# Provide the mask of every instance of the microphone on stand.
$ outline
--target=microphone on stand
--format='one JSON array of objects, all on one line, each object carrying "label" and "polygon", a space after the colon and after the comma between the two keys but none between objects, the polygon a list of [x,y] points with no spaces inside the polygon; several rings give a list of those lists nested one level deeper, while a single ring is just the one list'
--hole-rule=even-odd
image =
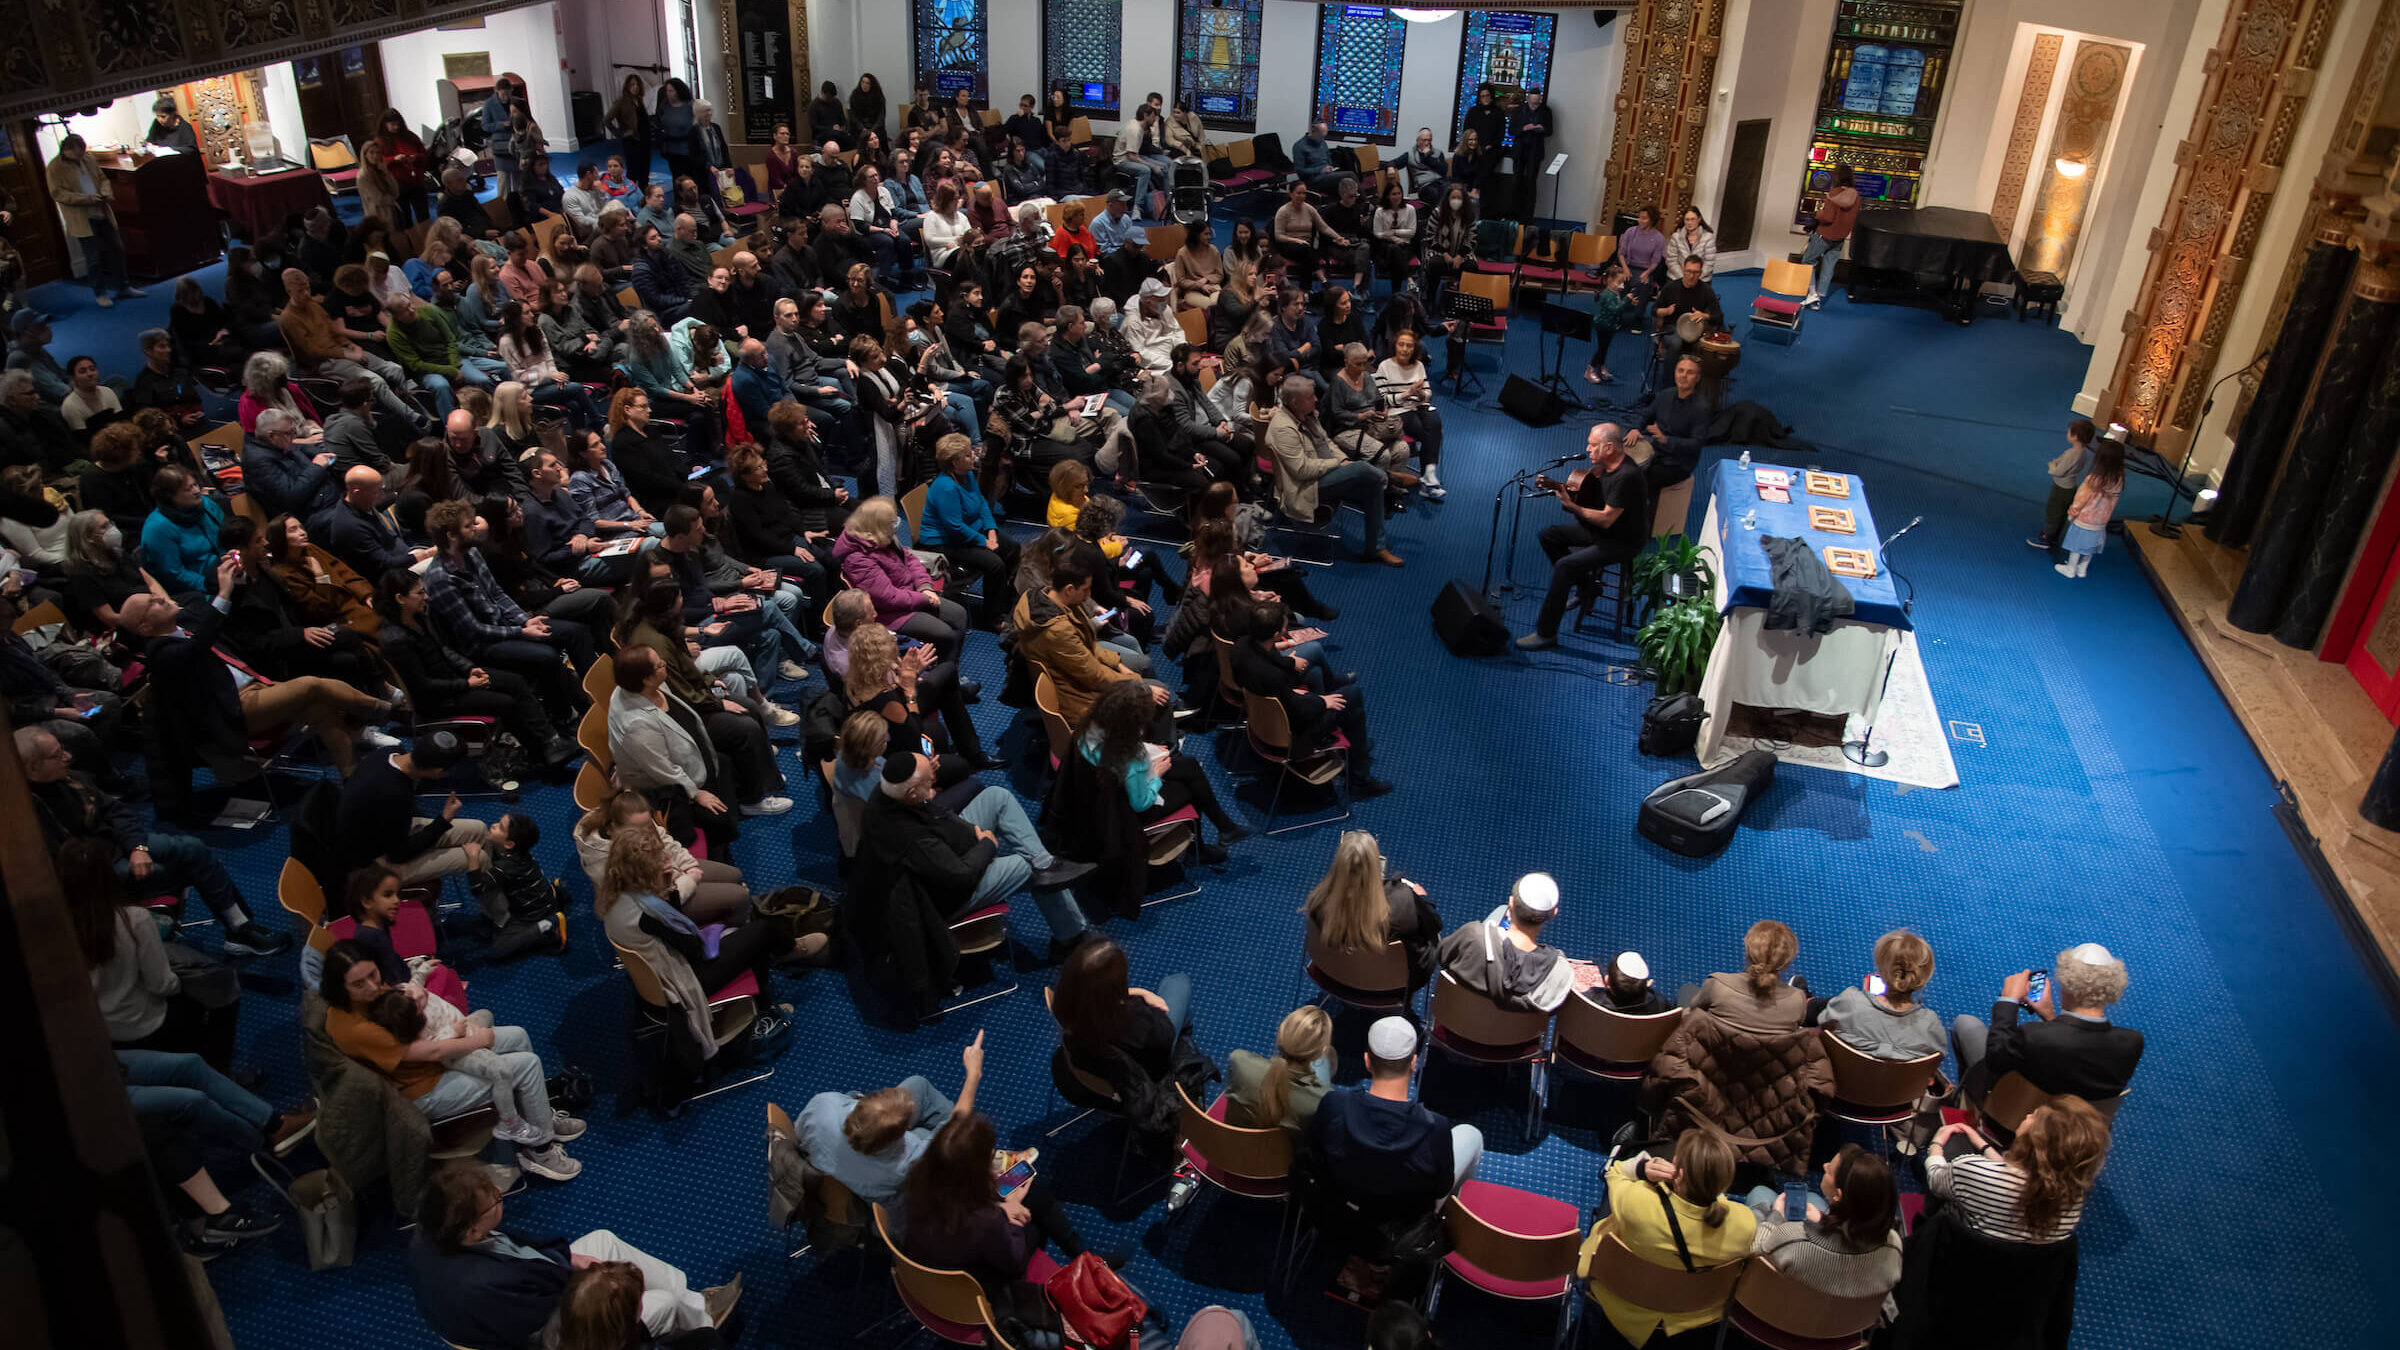
[{"label": "microphone on stand", "polygon": [[1924,517],[1920,515],[1912,519],[1909,523],[1880,542],[1878,548],[1879,553],[1888,548],[1891,544],[1904,536],[1923,522]]}]

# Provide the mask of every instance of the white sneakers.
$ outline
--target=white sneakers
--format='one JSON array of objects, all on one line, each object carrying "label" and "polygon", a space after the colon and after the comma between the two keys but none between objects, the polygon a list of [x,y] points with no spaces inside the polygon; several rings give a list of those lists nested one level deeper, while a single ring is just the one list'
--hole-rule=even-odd
[{"label": "white sneakers", "polygon": [[786,680],[803,680],[807,678],[807,669],[794,661],[787,659],[782,661],[779,667],[779,675]]},{"label": "white sneakers", "polygon": [[783,796],[769,796],[752,803],[744,804],[741,808],[741,814],[746,817],[784,814],[794,807],[793,799]]},{"label": "white sneakers", "polygon": [[579,1175],[583,1165],[568,1156],[560,1144],[554,1142],[541,1149],[520,1148],[517,1155],[518,1165],[522,1170],[553,1181],[568,1181]]},{"label": "white sneakers", "polygon": [[1811,308],[1822,308],[1823,296],[1812,289],[1803,300],[1804,307]]},{"label": "white sneakers", "polygon": [[765,719],[769,725],[779,727],[795,725],[800,721],[799,715],[791,709],[769,702],[764,709]]},{"label": "white sneakers", "polygon": [[1438,464],[1427,466],[1420,481],[1420,490],[1424,496],[1434,500],[1440,500],[1446,497],[1446,491],[1441,482]]},{"label": "white sneakers", "polygon": [[379,751],[396,749],[402,744],[401,740],[378,728],[366,727],[360,733],[360,741],[370,748]]},{"label": "white sneakers", "polygon": [[2055,565],[2053,569],[2063,576],[2073,579],[2078,579],[2087,575],[2092,554],[2070,553],[2066,561]]}]

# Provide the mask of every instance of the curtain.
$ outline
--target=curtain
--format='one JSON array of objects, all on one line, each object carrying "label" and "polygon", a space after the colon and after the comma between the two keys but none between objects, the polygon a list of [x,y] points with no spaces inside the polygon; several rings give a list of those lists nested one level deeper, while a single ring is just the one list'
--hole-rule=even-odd
[{"label": "curtain", "polygon": [[2311,245],[2259,387],[2238,431],[2235,448],[2221,477],[2219,498],[2207,515],[2204,529],[2211,540],[2233,548],[2247,545],[2266,506],[2292,426],[2297,422],[2356,257],[2346,246],[2319,240]]}]

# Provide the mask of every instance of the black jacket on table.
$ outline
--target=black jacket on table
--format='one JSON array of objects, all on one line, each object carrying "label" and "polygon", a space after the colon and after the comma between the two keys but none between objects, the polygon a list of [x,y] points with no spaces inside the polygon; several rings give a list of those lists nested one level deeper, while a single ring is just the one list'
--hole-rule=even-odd
[{"label": "black jacket on table", "polygon": [[515,1239],[547,1259],[528,1260],[478,1246],[445,1254],[421,1231],[410,1242],[407,1258],[411,1287],[421,1314],[436,1333],[452,1344],[486,1350],[534,1350],[544,1342],[544,1331],[565,1292],[573,1267],[567,1241]]},{"label": "black jacket on table", "polygon": [[414,823],[418,818],[418,783],[394,767],[388,754],[362,758],[351,778],[342,785],[336,813],[335,852],[345,872],[380,858],[399,863],[418,857],[432,848],[450,826],[437,816],[426,817],[423,826]]},{"label": "black jacket on table", "polygon": [[868,800],[862,815],[852,893],[870,896],[885,895],[905,877],[912,880],[937,910],[954,918],[970,904],[974,889],[997,855],[997,846],[956,814],[925,803],[904,803],[877,790]]},{"label": "black jacket on table", "polygon": [[669,508],[681,501],[688,471],[682,455],[663,441],[633,428],[630,422],[618,430],[610,443],[609,456],[625,479],[628,490],[644,509],[661,518]]},{"label": "black jacket on table", "polygon": [[2050,1018],[2021,1021],[2022,1005],[2004,999],[1993,1004],[1985,1057],[1967,1077],[1968,1096],[1979,1098],[2004,1075],[2014,1070],[2047,1094],[2070,1094],[2095,1101],[2118,1095],[2128,1086],[2144,1049],[2144,1036],[2137,1030],[2062,1014]]}]

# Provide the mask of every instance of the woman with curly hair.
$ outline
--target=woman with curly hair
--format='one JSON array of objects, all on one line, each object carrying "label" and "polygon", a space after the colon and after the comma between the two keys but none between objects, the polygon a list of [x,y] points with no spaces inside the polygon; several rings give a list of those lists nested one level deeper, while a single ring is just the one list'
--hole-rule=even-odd
[{"label": "woman with curly hair", "polygon": [[[1935,1136],[1925,1157],[1928,1193],[1953,1203],[1970,1228],[1988,1237],[2012,1243],[2051,1244],[2072,1237],[2112,1139],[2109,1124],[2091,1104],[2076,1096],[2055,1096],[2027,1116],[2005,1153],[1969,1125],[1945,1125]],[[1963,1135],[1976,1150],[1953,1156],[1944,1147],[1952,1135]]]}]

